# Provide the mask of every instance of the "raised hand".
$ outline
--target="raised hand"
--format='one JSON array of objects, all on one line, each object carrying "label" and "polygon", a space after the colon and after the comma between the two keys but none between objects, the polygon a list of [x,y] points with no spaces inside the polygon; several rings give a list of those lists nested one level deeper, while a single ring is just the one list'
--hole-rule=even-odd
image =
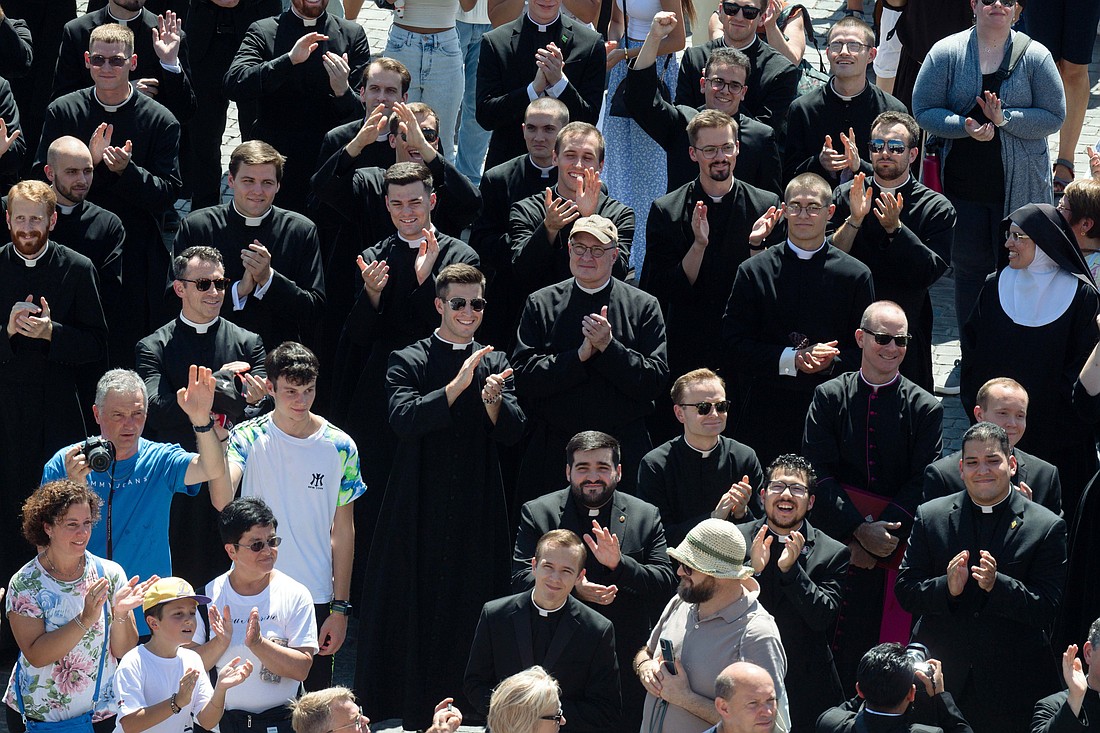
[{"label": "raised hand", "polygon": [[7,125],[3,119],[0,119],[0,156],[4,155],[11,147],[15,140],[19,138],[21,134],[20,130],[15,130],[9,135]]},{"label": "raised hand", "polygon": [[193,426],[205,426],[209,421],[209,417],[216,389],[216,380],[209,368],[192,364],[189,368],[188,377],[188,386],[177,390],[177,402],[179,406],[188,416]]},{"label": "raised hand", "polygon": [[1077,658],[1078,646],[1071,643],[1062,656],[1062,673],[1068,692],[1068,697],[1067,701],[1070,706],[1075,718],[1079,716],[1085,695],[1088,689],[1087,676],[1084,672],[1081,660]]},{"label": "raised hand", "polygon": [[210,605],[209,621],[210,631],[212,635],[212,640],[217,640],[224,643],[226,647],[231,643],[233,632],[233,628],[231,610],[229,605],[225,605],[220,613],[215,604]]},{"label": "raised hand", "polygon": [[182,708],[189,705],[201,670],[192,668],[187,670],[181,678],[179,684],[178,689],[174,697],[174,701],[176,705]]},{"label": "raised hand", "polygon": [[663,11],[654,14],[649,33],[662,40],[666,38],[671,34],[678,24],[678,19],[675,12]]},{"label": "raised hand", "polygon": [[750,551],[751,564],[755,573],[760,573],[765,569],[770,560],[771,546],[774,539],[770,534],[767,526],[765,523],[754,536]]},{"label": "raised hand", "polygon": [[434,711],[432,725],[425,733],[456,733],[462,722],[462,714],[458,708],[453,705],[454,699],[449,697],[437,704]]},{"label": "raised hand", "polygon": [[489,375],[482,389],[481,398],[487,404],[496,404],[499,400],[506,388],[506,382],[513,374],[513,370],[510,366],[502,372]]},{"label": "raised hand", "polygon": [[247,648],[252,649],[257,645],[262,643],[263,638],[261,633],[258,608],[254,606],[249,615],[246,627],[245,638],[245,644]]},{"label": "raised hand", "polygon": [[824,170],[831,172],[836,172],[848,167],[848,156],[844,153],[834,150],[831,136],[826,135],[824,141],[823,147],[819,155],[819,163]]},{"label": "raised hand", "polygon": [[582,176],[577,182],[576,206],[581,216],[590,216],[596,213],[601,189],[601,182],[599,170],[595,168],[584,168]]},{"label": "raised hand", "polygon": [[271,260],[271,255],[268,249],[256,239],[245,248],[241,250],[241,260],[244,267],[251,277],[256,287],[262,286],[272,277]]},{"label": "raised hand", "polygon": [[545,192],[546,216],[544,222],[544,226],[547,231],[548,239],[553,241],[559,232],[581,216],[576,203],[573,201],[561,198],[555,198],[551,189],[546,187]]},{"label": "raised hand", "polygon": [[388,117],[385,112],[385,104],[378,104],[367,117],[364,123],[353,139],[344,148],[350,157],[355,158],[359,156],[366,147],[376,142],[388,125]]},{"label": "raised hand", "polygon": [[613,571],[619,566],[622,558],[620,545],[618,537],[608,528],[602,528],[597,521],[593,520],[591,534],[584,534],[583,539],[595,559],[602,565]]},{"label": "raised hand", "polygon": [[414,262],[414,270],[417,277],[418,284],[423,284],[429,277],[439,254],[439,248],[437,239],[434,233],[428,229],[422,229],[421,233],[424,238],[420,244],[419,250]]},{"label": "raised hand", "polygon": [[883,191],[879,196],[875,204],[874,214],[886,232],[892,235],[900,226],[900,217],[904,204],[904,199],[902,193],[887,192]]},{"label": "raised hand", "polygon": [[[762,245],[767,237],[772,233],[776,225],[783,216],[786,206],[782,204],[778,207],[772,206],[755,222],[749,236],[749,244],[754,247],[758,247]],[[755,250],[750,253],[754,255],[764,250]]]},{"label": "raised hand", "polygon": [[783,544],[783,548],[777,563],[779,570],[784,573],[789,572],[797,562],[805,543],[805,538],[800,531],[791,531],[788,536],[787,542]]},{"label": "raised hand", "polygon": [[133,145],[131,140],[127,140],[123,147],[111,146],[106,147],[103,152],[103,161],[110,171],[121,174],[129,164],[131,160]]},{"label": "raised hand", "polygon": [[987,592],[991,592],[995,584],[997,573],[996,569],[997,565],[995,558],[986,550],[980,550],[979,564],[970,568],[972,577],[977,581],[980,588]]},{"label": "raised hand", "polygon": [[873,189],[866,185],[866,173],[859,173],[854,176],[850,194],[850,219],[854,226],[860,226],[872,209]]},{"label": "raised hand", "polygon": [[181,43],[182,29],[182,22],[173,11],[169,10],[163,15],[159,15],[157,27],[151,29],[153,37],[153,45],[155,53],[163,64],[170,67],[178,67],[178,57]]},{"label": "raised hand", "polygon": [[340,55],[330,51],[325,53],[322,58],[322,62],[328,77],[330,86],[335,96],[339,97],[348,92],[350,88],[348,79],[350,71],[350,67],[347,53]]},{"label": "raised hand", "polygon": [[453,405],[458,396],[472,384],[475,371],[484,356],[495,349],[491,346],[484,346],[473,353],[465,359],[457,374],[445,388],[449,406]]},{"label": "raised hand", "polygon": [[306,61],[309,57],[318,48],[320,41],[328,41],[328,36],[317,32],[311,32],[304,35],[297,40],[289,53],[290,60],[293,65],[297,65]]},{"label": "raised hand", "polygon": [[709,243],[710,226],[707,217],[707,208],[705,203],[701,201],[694,206],[691,221],[691,226],[694,237],[693,243],[701,247],[706,247]]},{"label": "raised hand", "polygon": [[368,265],[361,255],[357,257],[356,262],[361,274],[364,284],[364,288],[369,292],[380,294],[388,282],[389,274],[389,267],[385,260],[381,261],[371,261]]},{"label": "raised hand", "polygon": [[134,575],[127,583],[120,587],[116,593],[113,611],[115,616],[123,615],[142,605],[146,593],[160,578],[156,575],[152,575],[143,582],[139,582],[139,577]]},{"label": "raised hand", "polygon": [[847,134],[841,133],[841,139],[845,164],[843,167],[847,167],[854,173],[859,172],[860,162],[860,157],[855,135],[854,128],[850,128]]},{"label": "raised hand", "polygon": [[948,590],[951,596],[957,597],[962,593],[969,578],[969,571],[967,565],[969,558],[969,551],[963,550],[950,560],[947,569],[946,574]]},{"label": "raised hand", "polygon": [[113,125],[105,123],[100,123],[92,135],[89,141],[89,149],[91,154],[93,166],[98,164],[103,160],[104,152],[111,144],[113,133]]},{"label": "raised hand", "polygon": [[253,664],[251,660],[247,660],[242,663],[240,657],[236,657],[225,666],[220,669],[218,673],[215,689],[226,690],[237,686],[244,682],[251,674],[253,670]]},{"label": "raised hand", "polygon": [[542,71],[548,86],[552,87],[560,81],[563,75],[564,59],[561,51],[556,44],[552,42],[545,47],[536,51],[536,66]]}]

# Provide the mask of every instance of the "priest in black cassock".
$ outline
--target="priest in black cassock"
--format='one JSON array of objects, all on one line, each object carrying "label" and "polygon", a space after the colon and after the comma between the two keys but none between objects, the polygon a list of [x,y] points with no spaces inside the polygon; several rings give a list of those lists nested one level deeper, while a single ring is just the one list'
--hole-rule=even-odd
[{"label": "priest in black cassock", "polygon": [[[597,430],[617,436],[622,447],[622,464],[634,467],[652,446],[645,422],[668,379],[664,320],[657,299],[611,276],[619,255],[620,235],[610,220],[598,215],[582,217],[573,222],[567,248],[572,278],[537,291],[529,297],[521,319],[513,362],[516,368],[516,386],[532,424],[532,434],[521,465],[516,505],[560,488],[561,460],[570,437],[584,430]],[[635,477],[628,472],[620,484],[626,493],[634,493]]]},{"label": "priest in black cassock", "polygon": [[[173,291],[182,304],[177,317],[140,341],[136,346],[136,370],[145,383],[147,394],[146,437],[165,443],[176,443],[188,451],[197,451],[196,436],[187,414],[179,407],[176,397],[177,390],[188,385],[189,365],[195,364],[205,366],[215,372],[229,371],[247,373],[244,383],[251,385],[245,400],[258,405],[264,395],[261,382],[266,375],[264,364],[266,353],[261,337],[219,316],[229,288],[221,253],[212,246],[196,246],[183,251],[173,262]],[[187,547],[189,551],[175,553],[172,572],[194,584],[204,583],[228,569],[227,559],[219,543],[217,513],[205,485],[199,491],[200,501],[184,495],[173,501],[168,543],[174,547]],[[230,420],[242,422],[244,414],[234,414]],[[219,411],[220,394],[215,397],[214,410]],[[204,280],[210,283],[201,290]]]},{"label": "priest in black cassock", "polygon": [[[0,533],[7,538],[18,536],[20,520],[16,508],[38,486],[42,467],[58,447],[83,439],[87,434],[76,387],[77,370],[101,363],[106,351],[107,328],[99,298],[97,277],[90,259],[48,239],[56,220],[56,199],[51,189],[43,182],[27,181],[15,185],[9,194],[7,221],[12,242],[0,248],[0,301],[8,311],[5,336],[0,341],[0,396],[6,409],[0,427],[0,505],[9,508],[0,514]],[[15,572],[12,563],[19,553],[4,552],[0,572]]]},{"label": "priest in black cassock", "polygon": [[832,243],[860,260],[871,270],[877,297],[897,302],[905,311],[913,339],[902,366],[902,374],[929,392],[933,391],[932,362],[932,306],[929,289],[947,269],[956,218],[955,209],[946,197],[921,184],[909,172],[919,152],[920,130],[915,120],[908,114],[891,111],[879,114],[873,124],[869,146],[873,177],[858,173],[854,180],[840,185],[834,192],[833,200],[836,207],[832,220],[837,229]]},{"label": "priest in black cassock", "polygon": [[[85,60],[95,86],[72,92],[53,101],[48,108],[34,168],[42,171],[50,143],[66,134],[88,142],[95,171],[87,199],[119,216],[126,232],[127,254],[123,261],[124,307],[130,314],[117,338],[132,345],[164,321],[166,306],[163,288],[171,260],[160,230],[160,218],[174,206],[181,186],[178,163],[180,125],[168,110],[136,89],[129,76],[136,66],[133,31],[117,24],[106,24],[92,31]],[[110,356],[115,364],[131,364],[132,350]],[[113,67],[108,59],[129,59],[122,67]]]},{"label": "priest in black cassock", "polygon": [[361,288],[356,302],[345,322],[337,352],[336,398],[333,405],[334,421],[339,420],[360,447],[364,483],[379,490],[367,492],[363,500],[356,502],[357,556],[366,559],[383,492],[380,488],[386,486],[398,441],[389,425],[385,377],[390,354],[430,335],[439,324],[439,315],[434,307],[436,274],[447,265],[461,262],[477,267],[477,254],[461,241],[436,230],[430,218],[436,200],[428,167],[421,163],[403,162],[392,165],[385,174],[386,204],[396,232],[363,251],[358,260]]},{"label": "priest in black cassock", "polygon": [[[379,519],[380,530],[370,550],[361,606],[368,623],[359,641],[355,686],[382,718],[401,718],[406,730],[429,728],[434,703],[460,689],[482,604],[507,593],[509,531],[505,495],[498,463],[497,445],[511,445],[521,438],[526,421],[512,388],[512,370],[504,353],[473,340],[486,306],[483,274],[470,264],[458,263],[446,266],[436,275],[434,307],[442,318],[435,333],[391,355],[386,377],[391,425],[398,436],[395,470],[386,488]],[[469,540],[475,539],[482,559],[470,564]],[[461,592],[444,591],[458,582]]]},{"label": "priest in black cassock", "polygon": [[291,0],[291,7],[278,16],[257,21],[249,28],[225,77],[225,92],[232,101],[255,101],[259,106],[252,128],[253,138],[266,141],[288,157],[289,162],[278,198],[278,206],[305,214],[309,183],[323,136],[335,126],[363,115],[362,104],[349,85],[349,79],[357,84],[370,60],[370,50],[364,29],[355,22],[336,17],[325,10],[324,6],[300,0]]},{"label": "priest in black cassock", "polygon": [[802,451],[818,473],[818,496],[813,511],[814,524],[835,539],[847,544],[852,556],[842,592],[846,603],[838,619],[833,651],[844,689],[853,689],[857,667],[865,651],[880,642],[907,642],[910,618],[897,607],[892,588],[917,506],[922,502],[924,469],[941,453],[943,408],[935,397],[898,373],[910,340],[905,312],[891,301],[879,301],[868,307],[854,336],[862,354],[860,371],[844,374],[817,387],[806,419]]},{"label": "priest in black cassock", "polygon": [[[788,241],[772,246],[743,262],[738,268],[722,322],[723,368],[726,379],[736,378],[739,393],[734,408],[734,436],[753,448],[764,465],[777,456],[797,450],[801,444],[803,423],[816,386],[841,373],[857,368],[860,358],[853,336],[865,308],[874,300],[870,270],[828,242],[825,233],[831,210],[832,187],[816,174],[805,174],[788,183],[782,215],[786,217]],[[782,214],[775,211],[757,221],[765,237]]]},{"label": "priest in black cassock", "polygon": [[233,202],[195,211],[184,218],[177,233],[174,248],[177,255],[194,245],[212,246],[220,251],[225,263],[225,273],[233,282],[222,309],[222,315],[243,328],[259,335],[265,345],[277,346],[287,340],[311,345],[314,326],[319,322],[325,303],[325,291],[316,226],[305,216],[272,205],[283,180],[285,158],[273,147],[258,139],[237,145],[230,157],[228,182],[233,194]]}]

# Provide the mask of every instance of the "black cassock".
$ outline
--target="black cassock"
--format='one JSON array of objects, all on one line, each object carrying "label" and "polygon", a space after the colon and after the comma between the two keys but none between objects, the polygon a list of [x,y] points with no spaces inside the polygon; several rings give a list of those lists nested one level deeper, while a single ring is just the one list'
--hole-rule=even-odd
[{"label": "black cassock", "polygon": [[[560,488],[566,460],[564,449],[570,438],[583,430],[600,430],[617,438],[622,446],[621,463],[624,467],[620,489],[633,494],[635,479],[634,468],[651,446],[644,419],[652,412],[655,397],[667,387],[668,377],[664,321],[657,299],[614,278],[596,293],[585,292],[571,279],[539,290],[529,297],[520,323],[515,353],[516,385],[532,424],[532,435],[521,466],[516,505]],[[613,337],[609,347],[582,363],[577,352],[584,338],[581,327],[584,316],[599,312],[606,305]]]},{"label": "black cassock", "polygon": [[[88,365],[99,366],[106,352],[107,329],[98,293],[98,281],[93,264],[86,257],[52,241],[30,268],[9,243],[0,248],[0,307],[8,314],[12,306],[30,295],[39,307],[44,296],[54,323],[51,341],[18,335],[0,338],[0,398],[5,406],[4,420],[0,423],[0,497],[0,530],[13,548],[22,547],[19,506],[39,484],[43,465],[59,447],[84,439],[87,434],[76,389],[77,372]],[[10,564],[26,554],[15,549],[1,553],[0,570],[13,573],[20,563]]]},{"label": "black cassock", "polygon": [[[1074,579],[1074,592],[1064,593],[1054,636],[1054,649],[1063,649],[1070,644],[1082,645],[1087,636],[1090,625],[1100,616],[1100,564],[1096,559],[1100,554],[1100,488],[1100,474],[1095,474],[1082,493],[1071,522],[1068,537],[1068,554],[1067,577]],[[1100,424],[1100,395],[1090,396],[1079,380],[1074,385],[1072,397],[1074,407],[1080,418],[1094,426]]]},{"label": "black cassock", "polygon": [[[476,368],[472,382],[450,406],[444,389],[479,345],[475,342],[459,350],[433,335],[392,354],[386,376],[391,426],[398,435],[395,470],[388,484],[368,562],[362,605],[367,623],[358,648],[355,688],[376,704],[376,714],[383,718],[400,717],[410,730],[429,727],[436,702],[461,690],[470,648],[483,604],[508,591],[509,532],[505,496],[498,463],[497,444],[513,445],[522,435],[526,421],[513,391],[504,392],[496,424],[489,419],[480,395],[487,378],[510,367],[502,352],[487,353]],[[478,560],[471,564],[471,550],[476,546]]]},{"label": "black cassock", "polygon": [[256,239],[270,251],[273,274],[271,285],[262,298],[256,297],[255,290],[248,296],[241,310],[234,310],[233,293],[227,292],[223,303],[222,316],[251,332],[258,334],[267,348],[273,349],[284,341],[291,340],[314,346],[316,342],[310,330],[320,319],[325,303],[325,286],[321,264],[319,243],[315,225],[305,216],[273,206],[259,223],[253,226],[230,203],[193,212],[182,220],[175,240],[174,249],[176,256],[192,245],[212,246],[220,251],[224,260],[226,277],[236,282],[245,274],[240,252]]}]

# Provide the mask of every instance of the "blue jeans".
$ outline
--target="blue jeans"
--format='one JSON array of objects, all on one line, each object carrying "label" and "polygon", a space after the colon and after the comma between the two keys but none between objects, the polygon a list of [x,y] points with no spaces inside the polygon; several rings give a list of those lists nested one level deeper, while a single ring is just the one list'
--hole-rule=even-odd
[{"label": "blue jeans", "polygon": [[464,66],[465,88],[461,109],[461,114],[457,137],[457,149],[454,160],[457,170],[477,185],[480,181],[482,169],[491,133],[480,126],[475,119],[476,99],[476,82],[481,36],[493,28],[491,24],[476,24],[457,21],[456,25],[460,46],[464,54]]},{"label": "blue jeans", "polygon": [[464,78],[462,66],[463,56],[457,31],[453,29],[433,34],[416,33],[393,25],[390,30],[384,55],[402,62],[410,72],[411,82],[408,94],[408,102],[423,102],[430,106],[437,116],[439,125],[440,149],[449,160],[453,157],[455,130],[463,95]]},{"label": "blue jeans", "polygon": [[1004,240],[1000,233],[1000,224],[1003,218],[1003,205],[974,202],[949,196],[949,200],[956,209],[957,219],[951,253],[951,261],[955,290],[954,296],[957,321],[960,335],[976,303],[987,276],[995,271],[998,252],[1004,245]]}]

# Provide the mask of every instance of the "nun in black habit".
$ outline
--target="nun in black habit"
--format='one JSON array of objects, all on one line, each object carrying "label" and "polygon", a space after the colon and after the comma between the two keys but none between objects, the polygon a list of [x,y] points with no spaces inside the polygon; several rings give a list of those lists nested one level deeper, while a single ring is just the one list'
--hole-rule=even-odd
[{"label": "nun in black habit", "polygon": [[1001,223],[1007,239],[999,257],[998,271],[987,279],[961,335],[962,357],[961,397],[967,414],[972,414],[978,388],[993,377],[1014,377],[1029,393],[1028,430],[1018,447],[1057,465],[1062,479],[1063,505],[1069,523],[1082,490],[1098,466],[1093,430],[1073,407],[1072,394],[1079,373],[1097,341],[1097,329],[1094,320],[1100,308],[1100,295],[1071,233],[1059,212],[1049,204],[1028,204],[1016,210]]}]

